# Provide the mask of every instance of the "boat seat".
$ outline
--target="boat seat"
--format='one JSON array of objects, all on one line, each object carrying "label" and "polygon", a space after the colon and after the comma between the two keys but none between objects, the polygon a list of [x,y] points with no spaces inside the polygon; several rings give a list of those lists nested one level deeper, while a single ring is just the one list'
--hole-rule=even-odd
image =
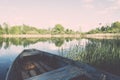
[{"label": "boat seat", "polygon": [[35,65],[39,70],[41,74],[45,72],[46,72],[44,68],[38,64],[39,63],[34,62]]},{"label": "boat seat", "polygon": [[52,68],[46,64],[45,64],[41,61],[39,61],[39,64],[43,67],[48,71],[50,71],[54,69]]},{"label": "boat seat", "polygon": [[82,69],[79,68],[71,65],[67,65],[67,66],[61,68],[48,72],[44,73],[40,75],[36,76],[35,76],[24,80],[72,80],[70,79],[74,80],[72,78],[82,75],[83,75],[87,73]]}]

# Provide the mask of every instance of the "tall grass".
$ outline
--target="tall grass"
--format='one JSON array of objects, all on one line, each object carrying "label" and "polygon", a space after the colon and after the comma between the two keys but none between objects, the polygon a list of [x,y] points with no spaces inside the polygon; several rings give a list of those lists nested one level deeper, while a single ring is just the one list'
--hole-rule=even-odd
[{"label": "tall grass", "polygon": [[119,69],[120,65],[120,40],[118,39],[104,40],[106,39],[101,40],[91,39],[86,43],[85,47],[84,47],[79,44],[75,45],[71,47],[67,50],[64,50],[64,54],[65,52],[64,56],[72,59],[78,61],[86,63],[91,65],[95,67],[100,69],[104,69],[109,72],[119,75],[120,75],[120,67]]}]

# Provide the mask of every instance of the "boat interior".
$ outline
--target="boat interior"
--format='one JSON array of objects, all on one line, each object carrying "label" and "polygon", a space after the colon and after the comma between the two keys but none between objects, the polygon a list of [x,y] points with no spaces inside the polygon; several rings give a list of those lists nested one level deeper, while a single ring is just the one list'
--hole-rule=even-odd
[{"label": "boat interior", "polygon": [[56,59],[54,59],[51,57],[37,55],[33,55],[35,56],[23,57],[20,62],[22,65],[20,65],[22,74],[22,76],[24,79],[38,75],[43,74],[43,73],[51,71],[57,69],[66,65],[67,65],[67,64]]},{"label": "boat interior", "polygon": [[[9,80],[87,80],[91,80],[88,76],[84,75],[85,71],[81,69],[70,64],[65,60],[60,57],[54,55],[50,55],[46,53],[42,53],[42,54],[31,55],[19,57],[14,63],[14,65],[12,67],[11,76],[9,76]],[[13,78],[14,75],[14,79]]]}]

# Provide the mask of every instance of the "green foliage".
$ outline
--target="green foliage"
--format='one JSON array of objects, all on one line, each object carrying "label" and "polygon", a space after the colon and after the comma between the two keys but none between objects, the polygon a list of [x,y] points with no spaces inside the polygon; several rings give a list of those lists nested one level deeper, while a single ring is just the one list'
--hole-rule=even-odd
[{"label": "green foliage", "polygon": [[[51,43],[55,44],[56,47],[59,47],[63,45],[65,43],[63,42],[68,42],[73,40],[73,38],[61,38],[63,37],[59,38],[54,38],[56,37],[48,38],[4,38],[0,37],[0,48],[5,47],[3,48],[8,48],[12,45],[19,46],[24,46],[24,47],[28,46],[32,44],[34,44],[38,42],[51,42],[49,43],[53,42]],[[4,44],[4,45],[3,46],[3,44]]]},{"label": "green foliage", "polygon": [[[67,29],[65,30],[63,26],[60,24],[56,24],[54,28],[50,29],[51,28],[47,29],[38,29],[34,27],[27,25],[24,24],[22,25],[9,26],[7,23],[3,23],[2,27],[0,24],[0,34],[17,34],[15,35],[20,34],[65,34],[63,33],[68,34],[75,34],[75,31],[71,30],[72,29]],[[79,32],[78,32],[76,33],[81,33]]]},{"label": "green foliage", "polygon": [[39,34],[38,29],[34,27],[33,27],[23,24],[22,29],[22,34]]},{"label": "green foliage", "polygon": [[37,31],[41,34],[51,34],[51,31],[46,29],[40,29]]},{"label": "green foliage", "polygon": [[3,29],[1,25],[0,26],[0,34],[3,34]]},{"label": "green foliage", "polygon": [[111,23],[113,24],[111,26],[105,25],[107,26],[102,26],[101,28],[97,28],[86,33],[89,33],[87,34],[100,33],[120,33],[120,22],[116,21],[118,22]]},{"label": "green foliage", "polygon": [[74,31],[70,29],[66,29],[65,32],[67,34],[74,34],[75,32]]},{"label": "green foliage", "polygon": [[55,43],[55,46],[59,47],[63,45],[64,43],[64,38],[51,38],[52,42]]},{"label": "green foliage", "polygon": [[4,30],[5,34],[9,34],[9,27],[7,23],[3,23]]},{"label": "green foliage", "polygon": [[20,28],[22,27],[18,26],[15,26],[11,27],[9,31],[11,35],[12,34],[21,34],[21,29]]},{"label": "green foliage", "polygon": [[64,34],[64,27],[60,24],[56,24],[54,28],[52,30],[52,34]]},{"label": "green foliage", "polygon": [[1,49],[3,45],[4,39],[0,37],[0,49]]},{"label": "green foliage", "polygon": [[115,33],[120,33],[120,22],[116,22],[112,24],[111,27],[112,31]]},{"label": "green foliage", "polygon": [[120,22],[114,22],[111,27],[114,28],[120,28]]}]

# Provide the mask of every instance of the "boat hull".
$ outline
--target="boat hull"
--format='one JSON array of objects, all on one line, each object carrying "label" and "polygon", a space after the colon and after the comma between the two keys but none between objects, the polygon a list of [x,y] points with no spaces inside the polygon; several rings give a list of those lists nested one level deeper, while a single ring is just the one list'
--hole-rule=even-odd
[{"label": "boat hull", "polygon": [[118,76],[113,75],[109,73],[98,70],[86,64],[71,60],[57,55],[51,54],[47,52],[37,50],[33,49],[27,49],[29,50],[24,50],[16,59],[13,63],[9,70],[7,75],[6,80],[120,80],[120,77]]}]

